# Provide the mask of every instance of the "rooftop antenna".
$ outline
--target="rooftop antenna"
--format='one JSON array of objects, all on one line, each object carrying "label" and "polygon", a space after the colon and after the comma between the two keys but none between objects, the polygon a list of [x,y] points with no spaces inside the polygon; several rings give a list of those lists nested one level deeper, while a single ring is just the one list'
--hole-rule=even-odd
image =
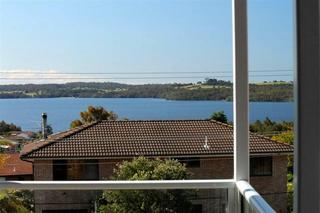
[{"label": "rooftop antenna", "polygon": [[208,139],[206,135],[205,137],[205,141],[204,148],[207,150],[209,150],[210,146],[208,144]]}]

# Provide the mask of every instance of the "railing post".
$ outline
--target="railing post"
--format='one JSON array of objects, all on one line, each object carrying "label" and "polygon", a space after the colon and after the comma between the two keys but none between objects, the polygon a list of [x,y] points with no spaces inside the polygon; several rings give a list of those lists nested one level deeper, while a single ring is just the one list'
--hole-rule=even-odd
[{"label": "railing post", "polygon": [[227,212],[230,213],[236,212],[235,211],[235,189],[236,187],[232,188],[229,188],[227,194],[228,192],[228,199],[227,197],[228,201]]},{"label": "railing post", "polygon": [[[232,3],[233,25],[233,106],[234,128],[234,177],[235,181],[244,180],[249,181],[249,118],[248,114],[249,100],[248,75],[248,55],[247,32],[247,0],[233,0]],[[236,212],[241,212],[241,202],[239,199],[240,196],[238,192],[235,196],[236,203]]]}]

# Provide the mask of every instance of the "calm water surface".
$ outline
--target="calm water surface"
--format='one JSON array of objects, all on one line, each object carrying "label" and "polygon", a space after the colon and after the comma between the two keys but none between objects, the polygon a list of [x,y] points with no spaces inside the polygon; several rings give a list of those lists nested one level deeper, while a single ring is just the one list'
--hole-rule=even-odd
[{"label": "calm water surface", "polygon": [[[30,130],[35,131],[40,129],[41,117],[42,112],[48,113],[48,123],[51,124],[55,132],[68,129],[71,121],[79,117],[79,112],[87,109],[87,105],[102,106],[117,113],[120,118],[128,118],[131,120],[145,120],[154,119],[158,120],[165,119],[206,119],[214,112],[224,110],[230,120],[232,120],[232,102],[220,101],[174,101],[158,99],[145,98],[147,99],[127,98],[53,98],[49,99],[0,99],[0,120],[14,123],[20,126],[25,130]],[[293,102],[254,102],[250,104],[250,121],[261,120],[268,116],[270,119],[279,121],[282,120],[293,121]]]}]

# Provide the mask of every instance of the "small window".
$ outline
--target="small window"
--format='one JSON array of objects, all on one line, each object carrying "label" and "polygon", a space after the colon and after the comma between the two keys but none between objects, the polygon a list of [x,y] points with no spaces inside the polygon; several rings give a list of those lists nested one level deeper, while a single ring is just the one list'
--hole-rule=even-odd
[{"label": "small window", "polygon": [[99,165],[97,160],[84,160],[76,161],[58,160],[54,160],[53,163],[53,180],[99,180]]},{"label": "small window", "polygon": [[53,180],[67,180],[68,176],[68,169],[67,160],[54,160],[53,163]]},{"label": "small window", "polygon": [[196,158],[194,157],[192,158],[180,158],[177,160],[181,163],[186,165],[186,167],[191,168],[195,168],[200,167],[200,158]]},{"label": "small window", "polygon": [[97,160],[86,160],[84,164],[84,168],[81,180],[99,180],[99,165]]},{"label": "small window", "polygon": [[272,157],[252,157],[254,158],[250,158],[250,176],[272,176]]}]

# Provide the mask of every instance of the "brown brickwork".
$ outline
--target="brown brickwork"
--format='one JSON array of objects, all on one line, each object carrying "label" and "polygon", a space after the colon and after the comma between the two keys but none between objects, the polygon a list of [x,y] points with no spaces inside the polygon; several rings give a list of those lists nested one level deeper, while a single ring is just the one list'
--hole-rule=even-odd
[{"label": "brown brickwork", "polygon": [[193,180],[194,179],[229,179],[233,178],[233,162],[232,158],[206,158],[200,161],[200,167],[196,168],[188,168],[192,175]]},{"label": "brown brickwork", "polygon": [[[277,156],[273,156],[273,176],[251,177],[250,182],[253,187],[258,191],[277,212],[284,213],[286,212],[286,190],[287,156]],[[89,209],[93,207],[92,201],[96,198],[98,191],[35,191],[36,208],[36,212],[40,212],[44,209]],[[233,159],[227,157],[225,158],[205,158],[200,160],[200,167],[194,168],[188,168],[191,174],[193,179],[228,179],[233,177]],[[200,190],[194,204],[202,204],[203,212],[212,212],[213,209],[216,212],[223,212],[227,204],[227,190],[215,189],[217,190]],[[52,161],[35,160],[34,165],[34,176],[35,180],[52,180]],[[101,180],[108,179],[112,176],[116,164],[122,161],[118,160],[99,160],[99,175]],[[76,163],[80,161],[72,161]]]},{"label": "brown brickwork", "polygon": [[267,177],[251,177],[250,183],[266,200],[278,213],[283,213],[287,212],[286,208],[287,202],[287,193],[286,195],[287,187],[286,185],[287,181],[287,156],[273,156],[273,176]]},{"label": "brown brickwork", "polygon": [[[35,194],[35,212],[40,213],[44,210],[50,210],[71,209],[88,209],[88,210],[93,208],[93,201],[96,197],[98,192],[96,191],[35,191],[34,196]],[[36,160],[34,163],[34,176],[35,180],[52,180],[53,177],[52,172],[52,160]],[[79,162],[78,160],[73,162]]]},{"label": "brown brickwork", "polygon": [[100,178],[101,180],[105,180],[110,179],[110,178],[113,174],[115,168],[117,164],[117,163],[122,162],[119,160],[102,160],[98,161],[100,162],[99,170]]},{"label": "brown brickwork", "polygon": [[[250,183],[266,200],[277,212],[282,213],[288,212],[286,211],[287,199],[287,194],[285,193],[287,190],[286,186],[287,176],[287,156],[273,156],[273,176],[250,177]],[[194,179],[228,179],[233,178],[233,158],[212,158],[208,159],[201,160],[200,167],[198,168],[191,168],[189,169],[192,174]]]},{"label": "brown brickwork", "polygon": [[35,161],[34,162],[34,179],[37,180],[51,180],[53,179],[52,174],[52,161],[50,160],[37,160]]}]

